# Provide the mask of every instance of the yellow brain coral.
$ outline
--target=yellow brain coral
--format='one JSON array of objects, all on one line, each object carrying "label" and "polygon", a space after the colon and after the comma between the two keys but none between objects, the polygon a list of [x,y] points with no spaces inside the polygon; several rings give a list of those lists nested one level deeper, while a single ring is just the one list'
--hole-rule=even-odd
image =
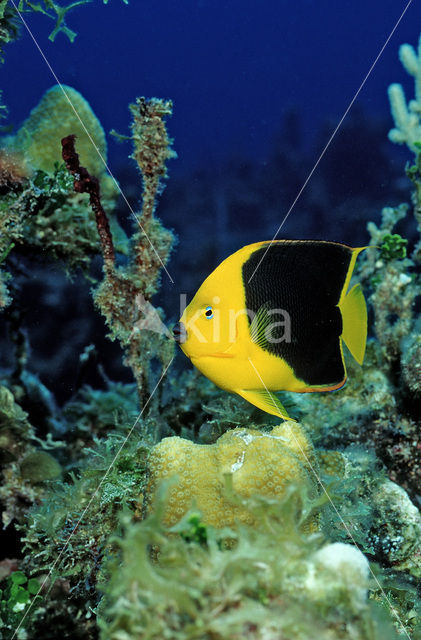
[{"label": "yellow brain coral", "polygon": [[314,474],[310,468],[316,466],[314,450],[304,431],[297,423],[285,422],[267,433],[249,429],[237,428],[224,434],[213,445],[200,445],[178,437],[165,438],[152,449],[149,460],[149,480],[146,498],[147,510],[152,509],[157,488],[162,480],[177,477],[170,488],[164,518],[165,525],[172,526],[193,506],[199,509],[205,523],[217,527],[233,526],[236,521],[253,524],[253,518],[244,504],[237,504],[226,495],[224,475],[230,473],[234,491],[238,496],[246,498],[254,494],[276,497],[281,497],[291,483],[306,485],[312,492],[316,492]]}]

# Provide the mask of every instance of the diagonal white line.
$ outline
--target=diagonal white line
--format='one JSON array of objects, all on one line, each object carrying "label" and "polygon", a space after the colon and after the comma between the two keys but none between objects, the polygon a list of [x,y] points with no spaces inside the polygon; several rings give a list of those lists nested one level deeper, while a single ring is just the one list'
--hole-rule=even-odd
[{"label": "diagonal white line", "polygon": [[[362,553],[361,549],[355,540],[350,529],[340,514],[337,508],[332,500],[317,471],[312,464],[306,453],[303,449],[298,439],[292,431],[291,432],[296,444],[314,476],[327,498],[331,506],[340,520],[344,528],[355,547]],[[398,613],[392,604],[372,569],[370,565],[369,566],[370,572],[394,616],[395,616],[407,638],[411,640],[410,636]],[[270,394],[270,393],[265,383],[250,357],[248,359],[265,390]],[[281,416],[275,402],[272,403],[281,418]]]},{"label": "diagonal white line", "polygon": [[250,277],[248,283],[250,283],[265,257],[296,204],[330,145],[337,133],[372,72],[404,16],[413,0],[409,0],[407,4],[395,24],[372,64],[337,125],[319,156],[294,200],[283,219],[277,230]]},{"label": "diagonal white line", "polygon": [[125,445],[142,416],[144,412],[164,377],[174,358],[172,358],[162,373],[152,392],[143,407],[129,431],[110,464],[89,501],[67,539],[62,549],[50,569],[47,575],[44,579],[38,591],[35,595],[34,598],[22,617],[10,640],[14,640],[25,619],[32,608],[35,599],[41,592],[52,573],[62,557],[69,544],[71,539],[83,520],[91,505]]},{"label": "diagonal white line", "polygon": [[17,6],[14,0],[10,0],[10,1],[31,38],[48,68],[64,95],[76,116],[110,176],[114,182],[117,188],[128,208],[132,216],[147,239],[150,245],[171,283],[174,284],[174,281],[170,275],[162,260],[137,216],[126,197],[102,154],[97,146],[80,116],[66,92],[63,86],[35,37]]}]

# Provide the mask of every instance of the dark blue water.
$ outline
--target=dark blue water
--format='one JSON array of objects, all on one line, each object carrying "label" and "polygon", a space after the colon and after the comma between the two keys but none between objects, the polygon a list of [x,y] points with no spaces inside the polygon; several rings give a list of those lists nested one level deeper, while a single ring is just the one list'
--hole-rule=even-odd
[{"label": "dark blue water", "polygon": [[[53,25],[44,15],[26,14],[25,19],[59,80],[76,88],[88,99],[107,132],[113,127],[126,133],[129,121],[127,106],[137,95],[170,97],[174,100],[174,114],[170,127],[179,156],[178,162],[173,164],[173,171],[189,171],[193,166],[215,164],[234,151],[264,158],[285,111],[295,109],[301,117],[305,141],[310,143],[321,124],[329,118],[334,124],[340,119],[406,4],[403,0],[316,0],[228,0],[132,0],[127,7],[121,0],[112,0],[105,6],[98,0],[69,13],[67,24],[79,34],[72,45],[62,33],[53,44],[46,38]],[[10,120],[17,124],[27,115],[28,110],[55,81],[27,33],[20,41],[7,47],[6,64],[1,71],[4,98],[10,109]],[[391,81],[407,81],[397,57],[398,45],[405,40],[416,45],[421,26],[421,5],[415,1],[405,16],[358,98],[357,104],[367,113],[380,117],[388,117],[387,86]],[[127,153],[111,144],[111,161]]]}]

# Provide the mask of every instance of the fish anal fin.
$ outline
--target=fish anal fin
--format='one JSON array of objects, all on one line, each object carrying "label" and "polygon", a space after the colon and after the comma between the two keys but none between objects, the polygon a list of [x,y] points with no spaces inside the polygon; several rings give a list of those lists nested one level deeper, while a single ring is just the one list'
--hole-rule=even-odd
[{"label": "fish anal fin", "polygon": [[266,390],[235,390],[235,392],[246,400],[260,409],[268,413],[276,416],[284,420],[294,420],[290,418],[286,410],[275,394]]},{"label": "fish anal fin", "polygon": [[363,363],[366,345],[367,333],[367,311],[365,299],[360,284],[355,284],[345,296],[339,305],[342,316],[343,327],[342,338],[352,355],[359,364]]}]

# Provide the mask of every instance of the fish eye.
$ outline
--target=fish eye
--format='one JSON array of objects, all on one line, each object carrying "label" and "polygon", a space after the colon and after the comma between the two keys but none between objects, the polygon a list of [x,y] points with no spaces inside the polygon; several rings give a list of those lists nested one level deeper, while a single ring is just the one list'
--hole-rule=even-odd
[{"label": "fish eye", "polygon": [[207,306],[205,310],[205,315],[207,319],[211,319],[213,316],[213,311],[211,306]]}]

